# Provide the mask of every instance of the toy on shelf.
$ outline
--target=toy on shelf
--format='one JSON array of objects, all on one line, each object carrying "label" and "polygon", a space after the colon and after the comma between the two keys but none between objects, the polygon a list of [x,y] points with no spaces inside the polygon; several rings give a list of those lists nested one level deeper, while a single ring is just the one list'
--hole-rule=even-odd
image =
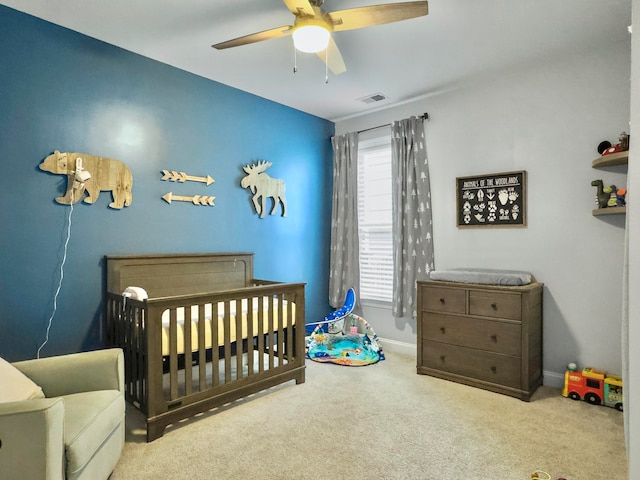
[{"label": "toy on shelf", "polygon": [[597,146],[597,150],[600,155],[604,156],[628,150],[629,148],[629,136],[626,132],[622,132],[619,137],[619,144],[613,145],[608,141],[603,141]]},{"label": "toy on shelf", "polygon": [[599,179],[591,182],[591,185],[597,187],[596,198],[596,203],[599,208],[615,207],[626,206],[626,198],[627,188],[618,188],[614,184],[604,188],[603,180]]},{"label": "toy on shelf", "polygon": [[611,185],[611,186],[603,188],[603,193],[605,193],[609,197],[607,200],[606,206],[610,207],[614,207],[617,206],[617,188],[615,185]]},{"label": "toy on shelf", "polygon": [[603,180],[599,179],[591,182],[591,185],[597,187],[596,202],[599,208],[606,208],[610,197],[610,193],[606,193],[604,185]]},{"label": "toy on shelf", "polygon": [[562,396],[577,400],[584,400],[594,405],[603,405],[612,407],[619,411],[623,411],[623,388],[622,379],[620,376],[608,374],[602,371],[592,368],[584,368],[581,372],[577,371],[577,367],[575,363],[570,363],[567,367],[565,374],[564,387],[562,391]]}]

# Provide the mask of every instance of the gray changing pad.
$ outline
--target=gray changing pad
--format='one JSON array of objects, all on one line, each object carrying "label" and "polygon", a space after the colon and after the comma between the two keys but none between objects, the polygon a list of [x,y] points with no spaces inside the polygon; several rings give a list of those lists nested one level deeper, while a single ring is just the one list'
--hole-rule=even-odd
[{"label": "gray changing pad", "polygon": [[510,286],[520,286],[528,284],[535,280],[531,273],[520,271],[490,269],[468,268],[457,268],[446,270],[435,270],[429,273],[431,280],[447,281],[454,282],[484,284]]}]

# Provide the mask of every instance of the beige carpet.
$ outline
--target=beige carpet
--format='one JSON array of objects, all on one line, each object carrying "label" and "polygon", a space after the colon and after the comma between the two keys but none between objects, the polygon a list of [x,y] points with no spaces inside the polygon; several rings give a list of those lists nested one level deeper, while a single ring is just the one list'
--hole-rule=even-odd
[{"label": "beige carpet", "polygon": [[149,444],[145,443],[144,417],[132,407],[128,409],[126,446],[111,480],[164,479],[340,479],[529,480],[533,471],[540,470],[550,473],[552,480],[562,476],[568,480],[619,480],[628,479],[622,413],[610,408],[595,406],[561,397],[559,390],[541,386],[529,403],[509,397],[415,373],[415,358],[387,351],[387,360],[367,367],[347,367],[307,361],[306,383],[296,386],[293,381],[167,428],[163,437]]}]

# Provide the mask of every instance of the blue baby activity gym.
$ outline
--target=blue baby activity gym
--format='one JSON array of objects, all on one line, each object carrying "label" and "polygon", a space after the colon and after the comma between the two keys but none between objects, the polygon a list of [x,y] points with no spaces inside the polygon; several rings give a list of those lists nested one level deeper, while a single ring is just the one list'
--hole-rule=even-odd
[{"label": "blue baby activity gym", "polygon": [[373,364],[385,358],[376,333],[365,319],[353,313],[356,298],[354,288],[349,288],[345,296],[345,300],[342,307],[326,315],[322,321],[307,324],[307,327],[316,325],[306,340],[306,354],[309,359],[321,363],[331,363],[348,366],[363,366]]}]

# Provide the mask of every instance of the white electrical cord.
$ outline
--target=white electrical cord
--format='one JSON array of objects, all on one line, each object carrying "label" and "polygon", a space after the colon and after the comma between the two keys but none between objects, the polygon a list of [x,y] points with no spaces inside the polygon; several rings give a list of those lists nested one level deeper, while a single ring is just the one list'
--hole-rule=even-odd
[{"label": "white electrical cord", "polygon": [[57,308],[57,299],[60,292],[64,275],[64,266],[66,262],[68,245],[70,239],[74,196],[73,194],[74,190],[72,187],[71,192],[71,198],[70,209],[68,217],[67,235],[65,240],[63,258],[60,267],[60,276],[57,288],[54,296],[53,305],[53,310],[49,318],[44,341],[37,350],[36,358],[40,359],[40,353],[42,349],[47,343],[49,339],[49,334]]}]

